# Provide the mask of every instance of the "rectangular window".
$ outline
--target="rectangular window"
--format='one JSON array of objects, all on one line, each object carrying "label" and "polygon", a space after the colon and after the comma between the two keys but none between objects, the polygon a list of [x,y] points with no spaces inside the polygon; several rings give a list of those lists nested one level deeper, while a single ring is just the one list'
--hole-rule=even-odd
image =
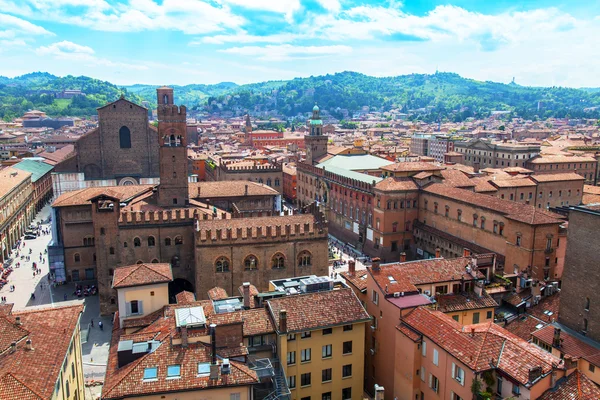
[{"label": "rectangular window", "polygon": [[181,376],[181,366],[179,365],[171,365],[167,367],[167,378],[177,378]]},{"label": "rectangular window", "polygon": [[311,385],[311,373],[305,373],[301,374],[301,386],[307,386]]},{"label": "rectangular window", "polygon": [[322,369],[322,382],[328,382],[332,380],[332,368]]},{"label": "rectangular window", "polygon": [[296,340],[296,334],[288,334],[287,339],[288,341],[292,341]]},{"label": "rectangular window", "polygon": [[157,379],[157,371],[158,371],[157,367],[150,367],[144,369],[143,379],[146,380],[153,380]]},{"label": "rectangular window", "polygon": [[439,381],[437,377],[431,374],[429,376],[429,386],[433,391],[437,393],[439,390]]},{"label": "rectangular window", "polygon": [[521,246],[521,236],[517,236],[516,239],[516,246]]},{"label": "rectangular window", "polygon": [[231,393],[230,396],[230,400],[240,400],[241,398],[241,393]]},{"label": "rectangular window", "polygon": [[546,250],[550,250],[552,247],[552,238],[547,238],[546,249]]},{"label": "rectangular window", "polygon": [[342,400],[351,400],[352,398],[352,391],[351,387],[347,387],[349,388],[343,388],[342,391]]},{"label": "rectangular window", "polygon": [[311,360],[311,349],[309,348],[307,349],[302,349],[301,352],[301,362],[307,362]]},{"label": "rectangular window", "polygon": [[324,335],[328,335],[332,334],[332,328],[325,328],[324,330],[323,328],[322,334]]},{"label": "rectangular window", "polygon": [[331,392],[327,392],[322,394],[322,400],[332,400],[332,394]]},{"label": "rectangular window", "polygon": [[457,322],[459,322],[459,315],[453,315],[452,318],[453,319]]},{"label": "rectangular window", "polygon": [[343,331],[352,331],[353,329],[353,325],[351,324],[347,324],[349,325],[344,325],[343,327]]},{"label": "rectangular window", "polygon": [[519,394],[520,396],[520,389],[519,385],[515,384],[513,384],[512,392],[513,394],[518,396]]},{"label": "rectangular window", "polygon": [[398,242],[396,241],[392,241],[391,244],[391,251],[394,252],[398,251]]},{"label": "rectangular window", "polygon": [[491,319],[493,316],[493,311],[487,311],[486,317],[487,319]]},{"label": "rectangular window", "polygon": [[433,349],[433,364],[437,366],[439,365],[439,354],[437,350],[438,349]]},{"label": "rectangular window", "polygon": [[326,345],[322,346],[322,358],[330,358],[332,355],[332,345],[330,344],[328,345]]},{"label": "rectangular window", "polygon": [[426,348],[427,348],[426,342],[424,340],[422,343],[422,349],[421,347],[422,352],[422,356],[425,357],[427,352]]},{"label": "rectangular window", "polygon": [[296,363],[296,352],[294,351],[292,351],[287,353],[287,363],[288,365],[292,365]]},{"label": "rectangular window", "polygon": [[306,331],[301,333],[301,339],[309,338],[311,337],[311,333],[310,331]]},{"label": "rectangular window", "polygon": [[473,315],[473,324],[475,324],[479,323],[480,319],[480,313],[478,312],[474,312]]},{"label": "rectangular window", "polygon": [[372,301],[374,304],[378,304],[378,293],[377,291],[373,289],[372,292]]},{"label": "rectangular window", "polygon": [[289,389],[293,389],[296,388],[296,376],[294,375],[292,375],[287,377],[288,383],[288,387]]},{"label": "rectangular window", "polygon": [[342,376],[343,378],[352,376],[352,364],[347,364],[342,367]]},{"label": "rectangular window", "polygon": [[343,354],[351,354],[352,352],[352,341],[345,341],[347,342],[343,342]]},{"label": "rectangular window", "polygon": [[454,363],[452,363],[451,375],[453,379],[454,379],[458,382],[463,386],[464,386],[465,382],[464,376],[465,378],[464,370],[458,366]]}]

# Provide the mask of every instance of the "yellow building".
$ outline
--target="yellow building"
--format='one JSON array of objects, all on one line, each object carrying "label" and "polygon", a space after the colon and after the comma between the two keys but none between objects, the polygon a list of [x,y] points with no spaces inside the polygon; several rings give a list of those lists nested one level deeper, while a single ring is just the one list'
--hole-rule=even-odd
[{"label": "yellow building", "polygon": [[291,400],[312,399],[362,399],[364,374],[364,351],[365,325],[370,318],[351,289],[345,287],[338,289],[321,291],[275,298],[268,301],[268,308],[274,323],[277,336],[277,352],[282,364],[291,394]]},{"label": "yellow building", "polygon": [[0,263],[3,263],[9,257],[9,253],[16,243],[25,232],[34,216],[35,210],[35,205],[33,199],[33,187],[31,179],[32,174],[12,167],[8,167],[0,170]]},{"label": "yellow building", "polygon": [[84,399],[84,384],[81,342],[79,326],[83,305],[78,303],[59,307],[36,308],[17,312],[12,312],[12,304],[0,304],[0,330],[2,334],[0,340],[0,400],[29,399],[69,400],[74,399]]}]

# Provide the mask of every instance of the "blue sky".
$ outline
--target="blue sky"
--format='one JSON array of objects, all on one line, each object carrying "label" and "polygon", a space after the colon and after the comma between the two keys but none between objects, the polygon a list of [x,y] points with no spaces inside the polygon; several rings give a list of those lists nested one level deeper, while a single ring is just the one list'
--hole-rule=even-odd
[{"label": "blue sky", "polygon": [[376,76],[384,76],[441,71],[455,72],[474,79],[510,82],[514,77],[517,83],[525,85],[588,87],[600,87],[600,2],[596,0],[555,1],[551,0],[420,0],[43,0],[0,0],[0,75],[13,76],[35,71],[45,71],[59,75],[86,75],[120,84],[146,83],[157,84],[215,83],[225,81],[244,83],[326,74],[349,70]]}]

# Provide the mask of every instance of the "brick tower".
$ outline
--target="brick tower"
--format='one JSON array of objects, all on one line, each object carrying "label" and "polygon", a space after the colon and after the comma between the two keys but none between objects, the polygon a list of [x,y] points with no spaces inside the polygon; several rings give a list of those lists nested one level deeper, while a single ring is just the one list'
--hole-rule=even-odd
[{"label": "brick tower", "polygon": [[316,164],[316,160],[327,154],[327,144],[328,140],[327,136],[323,134],[323,123],[321,119],[319,107],[316,104],[313,108],[312,116],[309,121],[310,127],[309,135],[305,135],[306,159],[306,163],[311,164]]},{"label": "brick tower", "polygon": [[252,146],[253,145],[252,140],[252,125],[249,114],[246,114],[245,125],[245,144]]},{"label": "brick tower", "polygon": [[186,121],[186,106],[176,106],[173,102],[173,89],[168,87],[159,87],[157,91],[158,104],[157,109],[158,121],[160,176],[160,183],[158,191],[158,205],[165,207],[183,207],[189,204],[188,183]]}]

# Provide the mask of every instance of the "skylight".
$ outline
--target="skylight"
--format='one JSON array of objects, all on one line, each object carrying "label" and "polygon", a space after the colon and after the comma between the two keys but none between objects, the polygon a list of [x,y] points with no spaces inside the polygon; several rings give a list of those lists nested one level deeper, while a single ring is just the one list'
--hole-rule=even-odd
[{"label": "skylight", "polygon": [[156,380],[157,378],[157,367],[148,367],[150,368],[145,368],[144,371],[143,379],[146,380]]},{"label": "skylight", "polygon": [[538,324],[534,327],[537,329],[541,329],[544,325],[540,323],[541,324]]},{"label": "skylight", "polygon": [[393,276],[389,275],[388,278],[391,284],[392,283],[397,283],[397,282],[394,278]]},{"label": "skylight", "polygon": [[171,365],[167,367],[167,378],[173,378],[180,377],[181,373],[181,366],[179,365]]},{"label": "skylight", "polygon": [[198,376],[202,377],[203,376],[209,376],[210,374],[210,363],[198,363]]}]

